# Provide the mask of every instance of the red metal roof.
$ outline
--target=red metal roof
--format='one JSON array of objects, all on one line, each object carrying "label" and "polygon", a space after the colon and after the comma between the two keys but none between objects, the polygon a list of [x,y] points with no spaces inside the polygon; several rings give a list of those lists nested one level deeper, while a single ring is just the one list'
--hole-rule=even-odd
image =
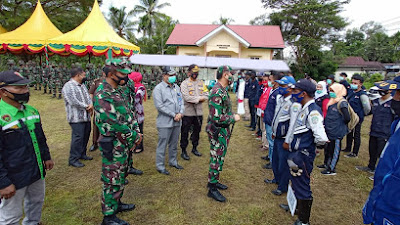
[{"label": "red metal roof", "polygon": [[[239,25],[227,25],[227,27],[245,40],[250,43],[250,48],[270,48],[279,49],[285,47],[280,28],[279,26],[261,26]],[[169,45],[184,45],[195,46],[195,43],[209,33],[221,26],[222,25],[211,25],[189,24],[177,24],[174,29],[169,38],[166,44]]]}]

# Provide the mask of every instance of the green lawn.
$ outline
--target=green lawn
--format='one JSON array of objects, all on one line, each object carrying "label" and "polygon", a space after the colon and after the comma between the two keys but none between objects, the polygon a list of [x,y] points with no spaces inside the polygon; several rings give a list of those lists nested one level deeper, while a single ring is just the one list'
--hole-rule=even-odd
[{"label": "green lawn", "polygon": [[[179,156],[179,162],[185,169],[180,171],[167,167],[171,173],[171,176],[160,175],[155,168],[155,151],[157,143],[157,133],[155,122],[157,113],[151,100],[145,103],[145,116],[144,141],[145,151],[134,156],[134,165],[145,172],[143,176],[128,176],[130,183],[126,188],[122,201],[130,203],[134,203],[138,206],[134,211],[120,214],[121,218],[133,224],[255,224],[292,224],[295,219],[280,209],[277,204],[286,202],[286,196],[277,197],[271,194],[271,190],[275,189],[276,185],[266,185],[262,180],[267,177],[272,179],[272,171],[261,168],[265,162],[259,158],[267,153],[259,150],[260,143],[245,128],[246,122],[240,122],[235,127],[221,177],[221,182],[228,185],[229,189],[223,192],[229,201],[221,204],[206,197],[209,154],[209,144],[203,127],[199,149],[204,155],[199,158],[191,154],[191,161],[184,161]],[[63,100],[54,99],[37,91],[32,91],[31,102],[40,112],[51,153],[55,163],[54,169],[48,173],[47,179],[46,197],[42,220],[45,225],[63,225],[100,224],[102,219],[100,203],[101,189],[100,175],[101,161],[99,150],[88,154],[94,157],[93,161],[85,162],[86,166],[78,169],[68,166],[68,161],[71,131],[66,119]],[[338,176],[322,176],[316,168],[312,177],[312,188],[315,198],[311,218],[312,224],[336,225],[341,224],[362,224],[361,209],[373,184],[368,178],[369,174],[356,171],[354,167],[358,165],[366,165],[368,158],[368,138],[369,122],[366,122],[363,129],[362,147],[359,159],[348,159],[341,157],[337,168]],[[323,153],[316,160],[316,164],[323,162]]]}]

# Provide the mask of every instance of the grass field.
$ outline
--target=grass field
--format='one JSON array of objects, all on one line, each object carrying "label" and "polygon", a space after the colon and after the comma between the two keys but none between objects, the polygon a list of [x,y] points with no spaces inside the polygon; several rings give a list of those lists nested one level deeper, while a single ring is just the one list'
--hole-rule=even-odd
[{"label": "grass field", "polygon": [[[248,123],[242,121],[236,124],[221,176],[221,182],[230,187],[222,193],[229,199],[226,203],[217,203],[206,196],[206,190],[209,156],[209,146],[203,125],[199,150],[204,155],[199,158],[191,154],[191,161],[184,161],[179,157],[179,162],[185,169],[181,171],[167,167],[171,174],[170,176],[160,175],[155,168],[155,151],[157,143],[157,131],[155,125],[156,111],[152,101],[145,102],[145,114],[144,141],[145,151],[134,156],[134,166],[145,171],[143,176],[128,176],[130,183],[125,190],[123,201],[136,204],[137,208],[131,212],[120,214],[121,218],[133,224],[233,224],[292,224],[295,219],[279,208],[277,204],[286,202],[286,196],[275,197],[271,192],[277,186],[264,184],[264,177],[272,178],[272,171],[261,168],[266,163],[259,158],[267,153],[259,150],[259,143],[244,126]],[[54,99],[37,91],[32,91],[30,104],[39,109],[55,167],[46,178],[46,197],[42,220],[44,225],[67,225],[100,224],[102,219],[100,203],[101,189],[100,175],[101,165],[100,153],[98,150],[88,154],[94,157],[94,161],[84,162],[86,166],[78,169],[68,166],[68,161],[71,130],[66,120],[63,100]],[[312,225],[339,225],[362,224],[361,209],[373,184],[368,178],[369,174],[354,170],[356,165],[366,165],[368,158],[368,140],[369,122],[365,122],[362,132],[362,146],[359,159],[347,159],[342,156],[338,164],[336,176],[322,176],[316,168],[312,175],[312,188],[314,195],[314,203],[311,218]],[[323,160],[323,153],[316,158],[315,164],[320,164]]]}]

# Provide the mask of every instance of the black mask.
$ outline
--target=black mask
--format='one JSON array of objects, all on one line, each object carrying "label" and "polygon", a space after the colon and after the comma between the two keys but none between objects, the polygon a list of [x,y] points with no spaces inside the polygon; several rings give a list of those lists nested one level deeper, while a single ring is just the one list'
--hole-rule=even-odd
[{"label": "black mask", "polygon": [[192,79],[196,80],[198,76],[198,73],[192,73],[191,76]]},{"label": "black mask", "polygon": [[[117,78],[117,80],[113,78],[112,78],[117,84],[122,86],[126,85],[129,80],[129,77],[128,76],[120,77],[116,75],[115,75]],[[123,84],[121,84],[121,81],[125,81],[125,83]]]},{"label": "black mask", "polygon": [[13,93],[7,90],[6,91],[10,93],[15,97],[12,100],[21,104],[25,104],[29,102],[30,94],[29,92],[22,94]]},{"label": "black mask", "polygon": [[87,81],[87,77],[85,77],[82,79],[82,83],[85,83]]},{"label": "black mask", "polygon": [[388,94],[389,92],[386,90],[378,90],[378,93],[382,96],[384,96]]},{"label": "black mask", "polygon": [[392,99],[391,102],[391,108],[394,112],[396,115],[400,116],[400,101],[399,101]]}]

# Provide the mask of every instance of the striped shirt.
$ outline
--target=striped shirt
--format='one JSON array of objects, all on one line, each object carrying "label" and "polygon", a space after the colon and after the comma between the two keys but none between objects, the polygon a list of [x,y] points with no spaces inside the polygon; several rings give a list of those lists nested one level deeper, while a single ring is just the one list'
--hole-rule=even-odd
[{"label": "striped shirt", "polygon": [[67,117],[68,122],[71,123],[89,122],[91,120],[90,115],[86,109],[92,102],[87,89],[84,85],[80,84],[72,78],[71,80],[66,83],[62,89],[62,93],[64,98]]}]

